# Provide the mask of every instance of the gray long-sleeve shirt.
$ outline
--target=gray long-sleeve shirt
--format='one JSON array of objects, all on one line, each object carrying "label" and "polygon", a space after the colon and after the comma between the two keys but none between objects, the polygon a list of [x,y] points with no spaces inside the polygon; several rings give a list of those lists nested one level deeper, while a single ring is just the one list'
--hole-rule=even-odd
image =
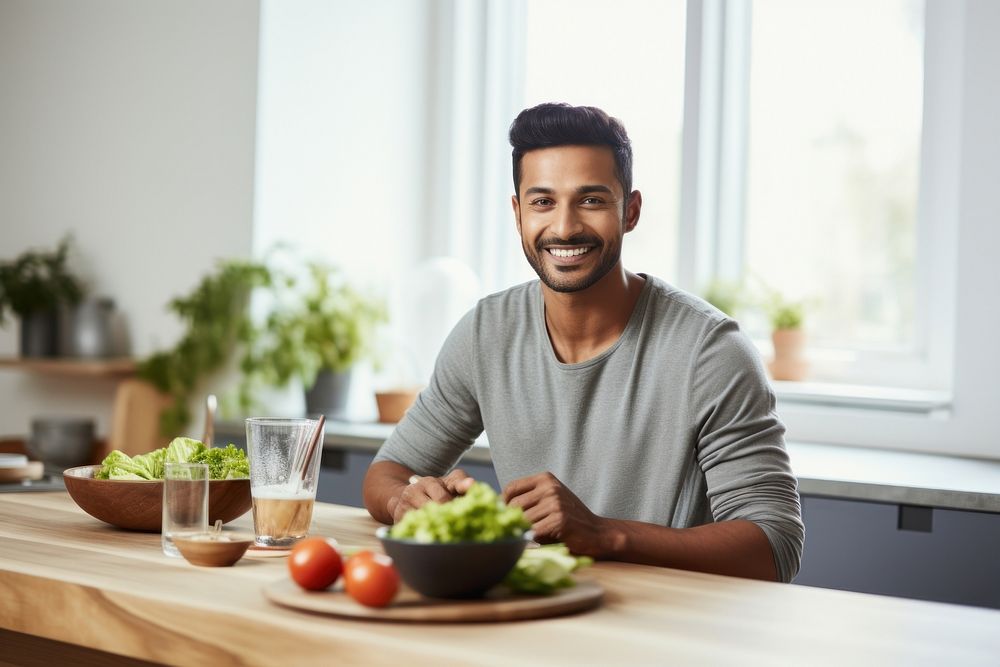
[{"label": "gray long-sleeve shirt", "polygon": [[621,338],[608,349],[583,363],[565,364],[557,360],[544,324],[544,305],[538,280],[486,297],[458,323],[441,350],[430,383],[378,453],[375,460],[392,460],[426,476],[446,473],[485,428],[492,458],[500,484],[544,471],[552,472],[597,515],[681,528],[734,519],[747,519],[760,526],[770,541],[780,579],[789,582],[799,569],[804,533],[796,484],[783,443],[784,428],[774,412],[775,401],[755,349],[732,321],[710,305],[649,275]]}]

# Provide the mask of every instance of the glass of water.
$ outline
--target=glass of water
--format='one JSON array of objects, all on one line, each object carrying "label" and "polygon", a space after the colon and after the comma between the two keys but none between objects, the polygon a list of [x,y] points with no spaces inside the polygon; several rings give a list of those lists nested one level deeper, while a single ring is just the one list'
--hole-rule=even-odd
[{"label": "glass of water", "polygon": [[161,542],[163,551],[167,556],[180,557],[181,555],[173,541],[174,537],[183,537],[206,532],[208,527],[208,504],[209,472],[208,465],[203,463],[168,463],[164,467],[164,486]]},{"label": "glass of water", "polygon": [[[306,536],[310,527],[316,494],[322,449],[322,433],[317,431],[320,425],[319,420],[305,419],[251,418],[246,420],[247,444],[249,457],[252,503],[256,543],[257,547],[288,548]],[[316,446],[310,450],[310,445],[314,436],[318,438]]]}]

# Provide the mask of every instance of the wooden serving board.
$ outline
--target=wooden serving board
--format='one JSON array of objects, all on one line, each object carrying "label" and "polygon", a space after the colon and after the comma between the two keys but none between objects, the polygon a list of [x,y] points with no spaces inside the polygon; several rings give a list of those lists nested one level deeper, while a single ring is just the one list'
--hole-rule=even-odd
[{"label": "wooden serving board", "polygon": [[349,618],[396,622],[441,623],[510,621],[553,617],[596,608],[603,600],[604,590],[600,585],[590,580],[579,580],[575,586],[562,589],[550,595],[514,595],[501,588],[493,589],[482,599],[456,600],[425,598],[404,585],[396,599],[385,608],[370,608],[359,604],[343,591],[340,585],[332,590],[313,592],[303,590],[289,579],[282,579],[264,587],[264,596],[274,603],[294,609]]}]

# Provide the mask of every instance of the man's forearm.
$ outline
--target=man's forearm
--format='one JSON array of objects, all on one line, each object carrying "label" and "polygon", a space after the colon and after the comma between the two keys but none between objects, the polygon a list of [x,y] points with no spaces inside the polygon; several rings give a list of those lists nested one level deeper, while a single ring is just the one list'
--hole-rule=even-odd
[{"label": "man's forearm", "polygon": [[691,528],[675,529],[634,521],[602,519],[600,546],[594,555],[599,558],[773,581],[777,581],[777,571],[770,543],[762,529],[751,521],[741,520],[719,522]]},{"label": "man's forearm", "polygon": [[368,470],[363,483],[363,497],[365,506],[374,519],[385,524],[393,524],[393,517],[389,503],[390,499],[399,497],[402,490],[408,486],[408,481],[413,471],[400,464],[389,461],[381,461],[372,464]]}]

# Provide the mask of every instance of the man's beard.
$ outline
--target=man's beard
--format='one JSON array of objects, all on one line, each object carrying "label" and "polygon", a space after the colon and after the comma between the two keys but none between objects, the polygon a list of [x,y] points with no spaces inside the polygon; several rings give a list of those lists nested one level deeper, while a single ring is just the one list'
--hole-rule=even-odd
[{"label": "man's beard", "polygon": [[[522,248],[527,260],[542,282],[555,292],[568,293],[585,290],[600,280],[614,268],[620,260],[621,246],[620,242],[603,243],[599,238],[591,236],[574,236],[568,240],[554,239],[540,239],[533,248],[529,248],[528,244],[522,241]],[[545,245],[579,246],[584,245],[592,246],[588,253],[600,253],[598,264],[586,274],[578,275],[582,272],[579,266],[552,266],[544,261]]]}]

